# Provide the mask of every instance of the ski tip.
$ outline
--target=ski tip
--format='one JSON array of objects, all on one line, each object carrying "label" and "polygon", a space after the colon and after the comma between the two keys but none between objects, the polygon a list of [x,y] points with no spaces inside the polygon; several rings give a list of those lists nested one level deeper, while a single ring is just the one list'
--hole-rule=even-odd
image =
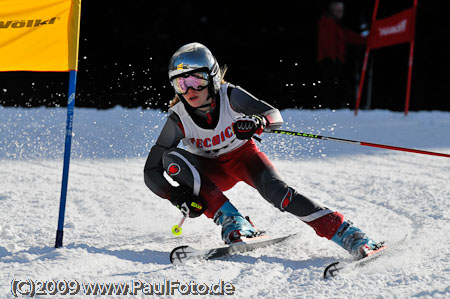
[{"label": "ski tip", "polygon": [[181,264],[182,262],[186,257],[186,249],[190,247],[189,246],[183,245],[184,246],[179,246],[173,249],[171,252],[169,257],[172,264]]},{"label": "ski tip", "polygon": [[335,277],[337,274],[337,272],[342,268],[338,268],[338,264],[341,262],[334,262],[326,267],[324,271],[324,279],[327,279],[331,277]]}]

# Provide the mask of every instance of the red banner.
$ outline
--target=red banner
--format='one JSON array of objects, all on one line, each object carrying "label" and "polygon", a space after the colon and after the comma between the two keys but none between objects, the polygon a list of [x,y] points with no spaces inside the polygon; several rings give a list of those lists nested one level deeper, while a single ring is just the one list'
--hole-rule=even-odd
[{"label": "red banner", "polygon": [[376,17],[378,9],[379,0],[376,0],[373,12],[371,30],[368,39],[368,44],[365,53],[364,59],[355,108],[355,115],[357,115],[360,103],[365,76],[370,50],[404,43],[410,43],[408,70],[407,86],[405,104],[405,115],[407,115],[409,110],[409,104],[411,85],[413,58],[416,13],[417,9],[417,0],[414,0],[412,7],[394,15],[384,19],[377,20]]},{"label": "red banner", "polygon": [[368,48],[374,49],[413,41],[414,40],[415,16],[415,9],[412,7],[394,15],[384,19],[376,20],[372,23],[371,30],[368,39]]}]

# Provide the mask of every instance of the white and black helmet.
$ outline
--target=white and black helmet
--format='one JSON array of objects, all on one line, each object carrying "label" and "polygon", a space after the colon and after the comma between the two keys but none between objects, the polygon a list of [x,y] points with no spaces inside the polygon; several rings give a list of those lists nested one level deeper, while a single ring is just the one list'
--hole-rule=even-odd
[{"label": "white and black helmet", "polygon": [[195,43],[190,43],[183,46],[176,51],[171,58],[169,64],[169,71],[168,73],[171,83],[174,78],[187,75],[188,74],[203,71],[207,72],[209,76],[209,90],[214,94],[218,92],[220,87],[221,79],[219,64],[209,49],[200,43],[194,42]]}]

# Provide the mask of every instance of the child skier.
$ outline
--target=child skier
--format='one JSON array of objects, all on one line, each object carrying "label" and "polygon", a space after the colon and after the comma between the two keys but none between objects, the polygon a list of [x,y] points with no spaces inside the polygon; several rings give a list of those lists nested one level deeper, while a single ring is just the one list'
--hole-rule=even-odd
[{"label": "child skier", "polygon": [[[279,110],[253,96],[241,88],[223,81],[224,74],[210,50],[198,43],[190,43],[177,50],[170,60],[169,67],[169,78],[176,94],[170,105],[168,118],[155,144],[151,149],[146,162],[144,172],[145,182],[149,189],[159,196],[167,199],[189,217],[197,217],[204,214],[222,227],[222,240],[227,244],[240,241],[243,237],[250,238],[260,234],[248,217],[244,218],[223,193],[234,186],[237,182],[242,181],[253,187],[268,201],[281,211],[286,211],[295,215],[302,221],[312,227],[318,235],[333,241],[345,249],[356,258],[362,258],[380,247],[375,242],[338,212],[329,209],[298,193],[284,182],[266,155],[259,150],[252,138],[256,134],[260,134],[266,129],[276,129],[282,125],[283,120]],[[174,187],[164,177],[164,171],[180,186]],[[181,139],[186,149],[176,148]]]}]

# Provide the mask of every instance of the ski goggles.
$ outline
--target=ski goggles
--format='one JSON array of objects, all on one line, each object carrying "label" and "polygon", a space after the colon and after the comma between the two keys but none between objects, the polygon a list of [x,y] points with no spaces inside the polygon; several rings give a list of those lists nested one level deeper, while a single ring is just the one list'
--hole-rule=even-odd
[{"label": "ski goggles", "polygon": [[209,83],[209,76],[207,72],[198,72],[196,73],[192,73],[185,77],[183,76],[177,77],[173,79],[171,81],[176,93],[182,94],[186,94],[189,88],[193,88],[195,90],[199,91],[207,87]]}]

